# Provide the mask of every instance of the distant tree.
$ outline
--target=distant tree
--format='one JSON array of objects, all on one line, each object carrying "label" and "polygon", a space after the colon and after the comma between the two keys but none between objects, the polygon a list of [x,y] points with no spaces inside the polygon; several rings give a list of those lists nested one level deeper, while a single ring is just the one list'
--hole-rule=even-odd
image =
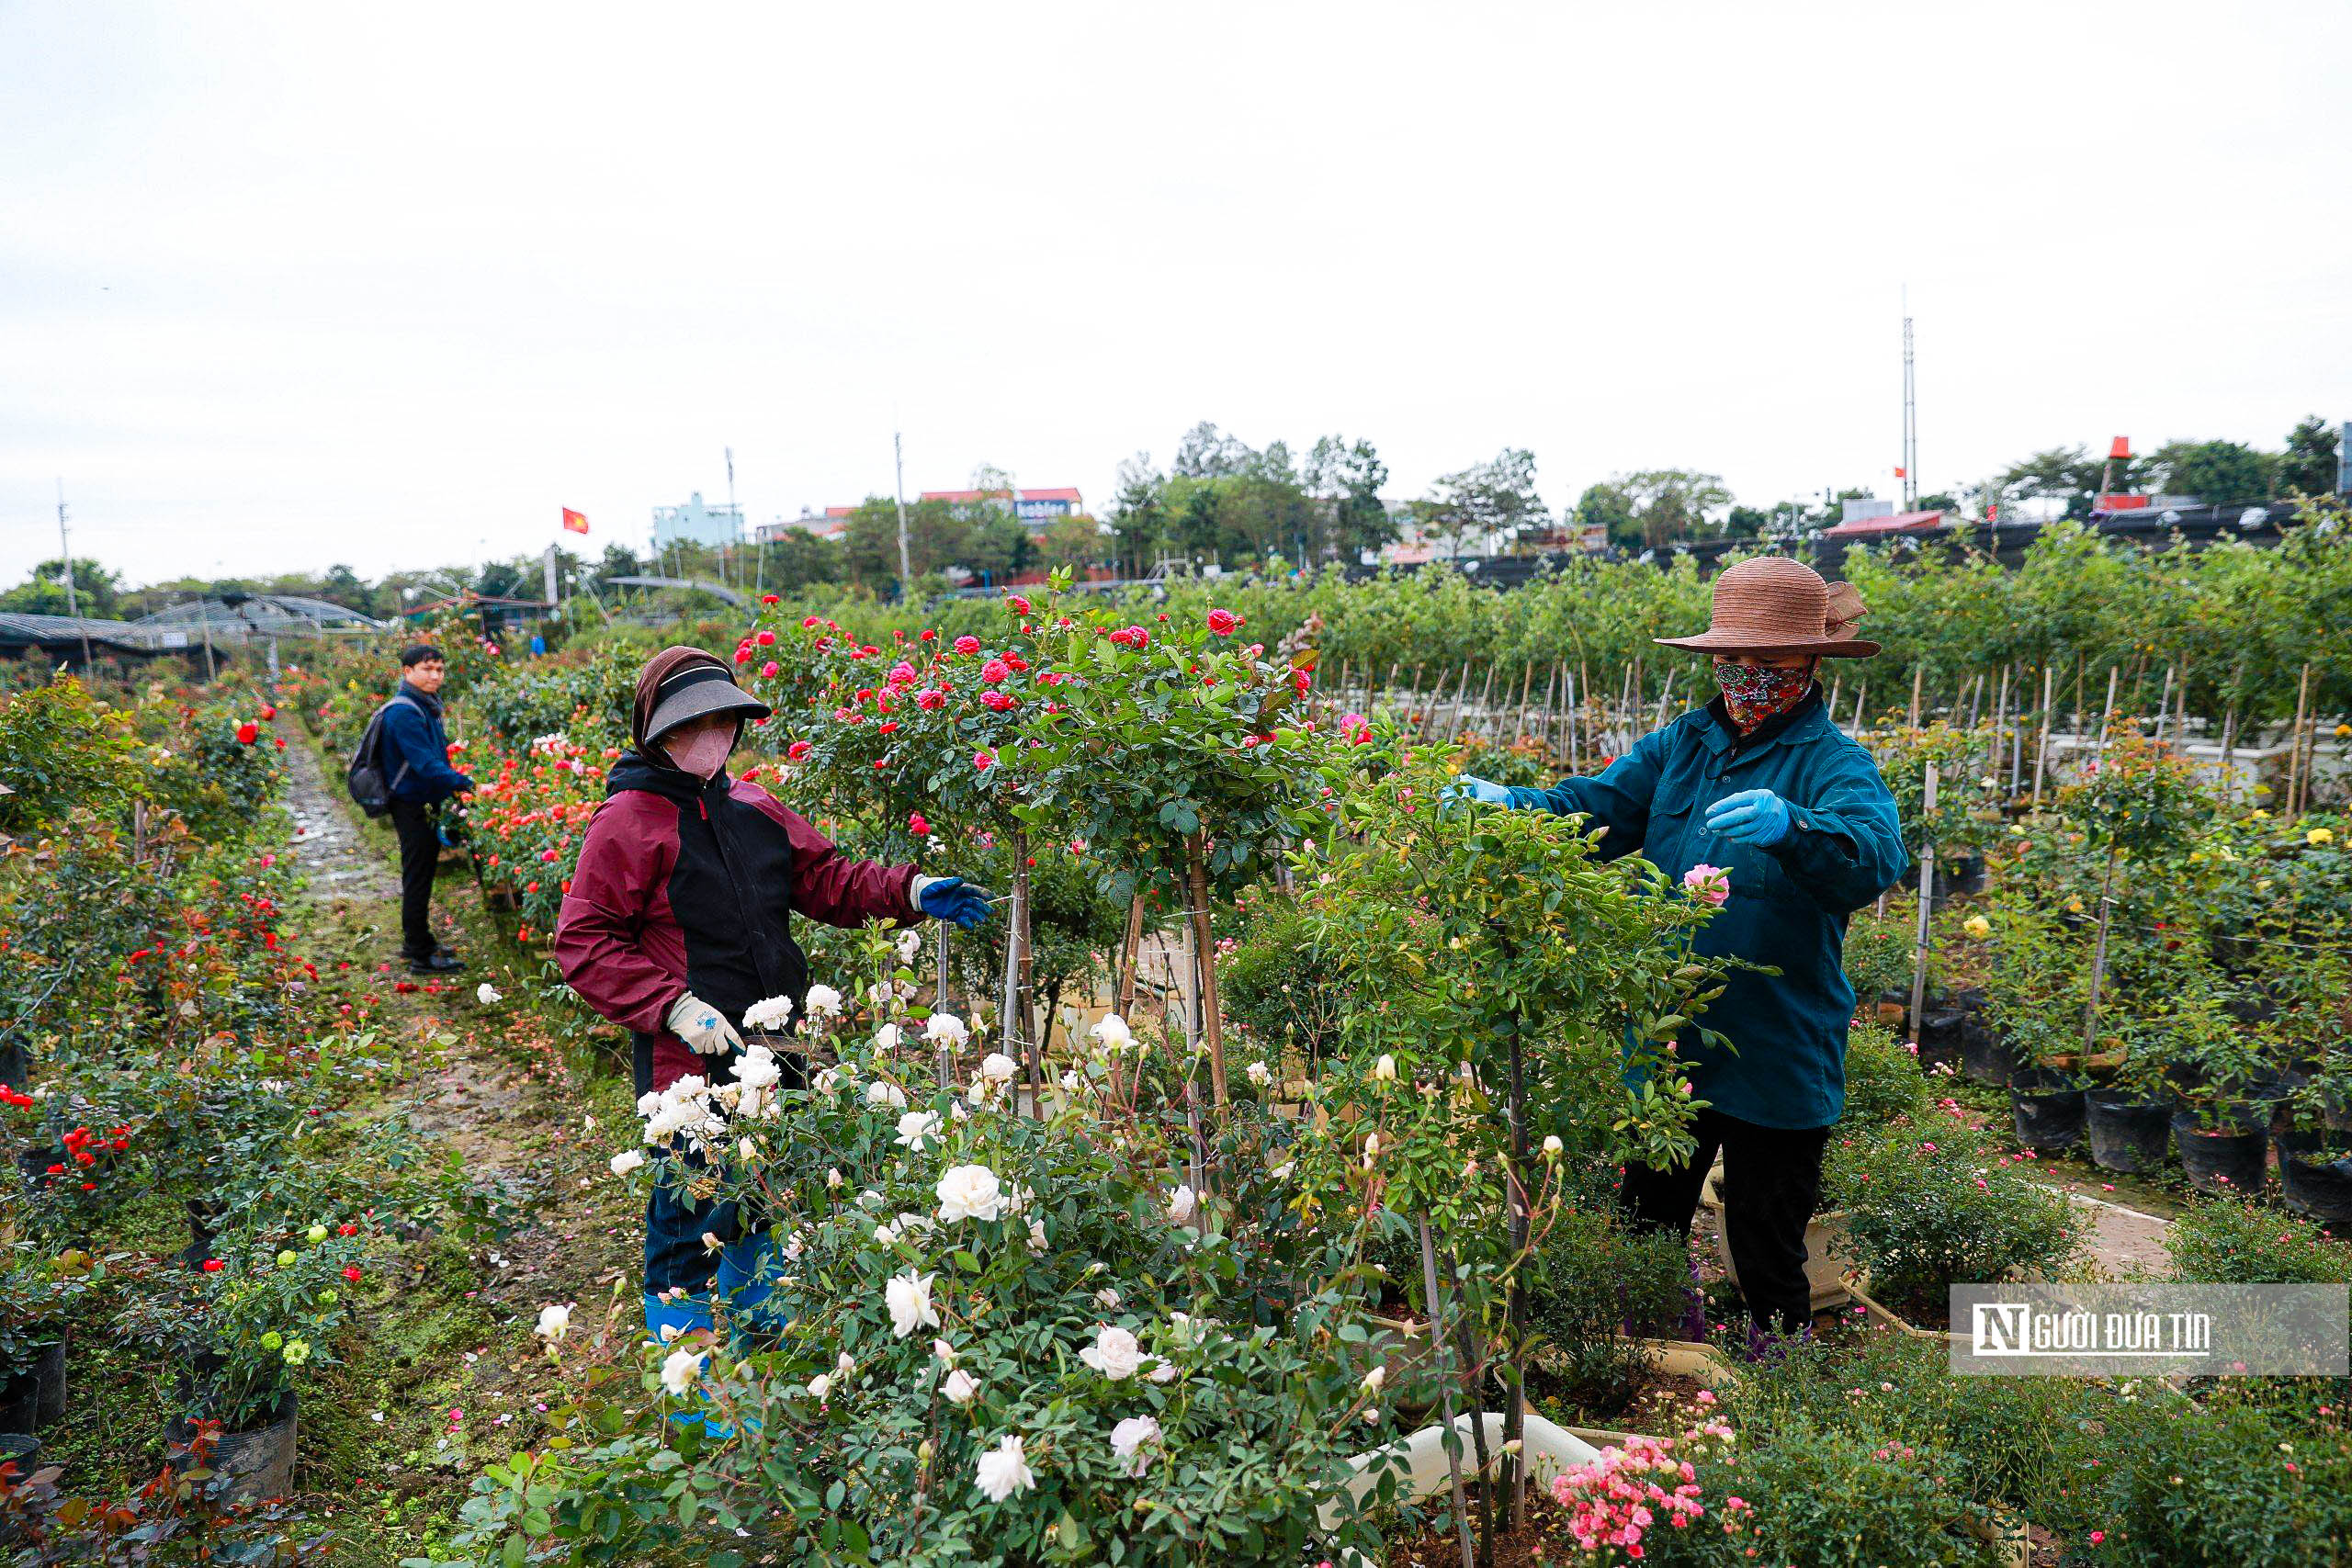
[{"label": "distant tree", "polygon": [[1622,476],[1613,480],[1633,502],[1642,544],[1653,549],[1701,536],[1713,528],[1708,514],[1727,508],[1734,499],[1718,476],[1689,470],[1645,470]]},{"label": "distant tree", "polygon": [[1740,505],[1733,505],[1726,515],[1723,530],[1726,536],[1747,538],[1761,536],[1771,525],[1771,514],[1759,509]]},{"label": "distant tree", "polygon": [[641,575],[643,570],[639,558],[635,552],[617,541],[605,547],[596,570],[596,576],[605,579],[617,577]]},{"label": "distant tree", "polygon": [[1117,472],[1118,487],[1109,511],[1113,551],[1123,575],[1140,578],[1148,570],[1153,555],[1164,546],[1168,533],[1167,479],[1155,468],[1148,453],[1138,452],[1122,462]]},{"label": "distant tree", "polygon": [[1960,502],[1949,492],[1938,492],[1919,497],[1916,503],[1917,509],[1922,511],[1936,511],[1956,513],[1960,511]]},{"label": "distant tree", "polygon": [[1528,449],[1504,448],[1496,457],[1438,479],[1423,507],[1416,508],[1426,523],[1449,541],[1451,554],[1458,554],[1464,541],[1473,536],[1510,532],[1528,524],[1545,525],[1550,517],[1535,486],[1535,459]]},{"label": "distant tree", "polygon": [[1351,443],[1340,435],[1320,436],[1309,452],[1300,479],[1308,496],[1326,503],[1329,532],[1322,555],[1352,558],[1360,551],[1376,548],[1396,538],[1396,527],[1377,492],[1388,481],[1388,470],[1370,441],[1360,439]]},{"label": "distant tree", "polygon": [[1570,513],[1571,521],[1582,527],[1602,526],[1611,543],[1623,545],[1637,544],[1641,537],[1634,500],[1620,483],[1603,480],[1588,487]]},{"label": "distant tree", "polygon": [[2149,475],[2164,493],[2194,496],[2211,505],[2262,502],[2275,493],[2278,458],[2236,442],[2168,442],[2145,460]]},{"label": "distant tree", "polygon": [[1036,563],[1048,570],[1067,565],[1082,574],[1087,569],[1107,560],[1113,553],[1114,540],[1103,534],[1096,519],[1080,513],[1056,518],[1030,537]]},{"label": "distant tree", "polygon": [[[2062,501],[2066,517],[2087,518],[2101,480],[2103,462],[2090,458],[2084,446],[2045,449],[2009,466],[1993,479],[1993,501],[2003,495],[2017,500]],[[2138,474],[2140,466],[2129,461],[2117,463],[2108,474],[2110,484],[2119,491],[2130,489]]]},{"label": "distant tree", "polygon": [[814,586],[841,581],[844,575],[843,547],[840,542],[820,537],[803,528],[788,528],[775,541],[760,547],[765,558],[759,562],[755,577],[769,592],[786,593]]},{"label": "distant tree", "polygon": [[2278,483],[2280,493],[2294,491],[2312,497],[2331,493],[2336,489],[2339,473],[2339,432],[2317,414],[2301,421],[2288,434],[2283,456],[2278,461]]},{"label": "distant tree", "polygon": [[1202,479],[1235,477],[1246,471],[1256,455],[1243,443],[1220,432],[1214,423],[1204,421],[1188,431],[1180,442],[1170,470],[1171,478]]},{"label": "distant tree", "polygon": [[[0,611],[62,615],[69,613],[63,558],[60,558],[37,563],[27,581],[0,595]],[[74,604],[84,617],[115,618],[121,592],[119,574],[86,558],[77,558],[74,564]]]}]

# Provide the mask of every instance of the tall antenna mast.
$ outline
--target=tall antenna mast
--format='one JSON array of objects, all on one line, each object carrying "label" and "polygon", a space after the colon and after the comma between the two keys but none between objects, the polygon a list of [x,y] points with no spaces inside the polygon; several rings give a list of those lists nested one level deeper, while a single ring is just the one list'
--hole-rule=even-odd
[{"label": "tall antenna mast", "polygon": [[[58,494],[57,509],[64,581],[69,612],[79,623],[78,601],[73,560],[68,541],[67,516],[68,513],[61,477],[57,479]],[[77,625],[86,673],[90,668],[92,657],[86,626]]]},{"label": "tall antenna mast", "polygon": [[1903,499],[1905,512],[1916,510],[1918,492],[1913,320],[1907,309],[1907,284],[1903,290]]}]

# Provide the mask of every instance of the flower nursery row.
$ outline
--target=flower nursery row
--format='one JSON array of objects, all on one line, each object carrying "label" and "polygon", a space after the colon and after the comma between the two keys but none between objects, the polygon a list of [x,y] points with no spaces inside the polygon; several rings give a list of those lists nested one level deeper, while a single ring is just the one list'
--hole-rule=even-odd
[{"label": "flower nursery row", "polygon": [[306,956],[280,814],[285,748],[270,696],[246,688],[95,690],[63,676],[0,699],[0,1120],[14,1145],[0,1205],[8,1247],[0,1288],[0,1513],[26,1562],[119,1561],[175,1540],[251,1562],[329,1554],[334,1540],[273,1498],[289,1491],[298,1421],[331,1433],[348,1414],[305,1399],[369,1345],[366,1310],[390,1261],[435,1234],[481,1229],[486,1201],[379,1100],[391,1052],[373,1032],[376,974]]},{"label": "flower nursery row", "polygon": [[[797,1046],[647,1099],[641,1136],[614,1150],[614,1180],[729,1195],[761,1213],[777,1264],[767,1302],[721,1334],[651,1348],[635,1379],[586,1366],[550,1416],[560,1435],[480,1478],[461,1543],[489,1558],[632,1562],[673,1550],[832,1561],[1285,1561],[1407,1551],[1422,1530],[1490,1532],[1518,1510],[1539,1538],[1658,1562],[1994,1562],[2002,1522],[2024,1517],[2084,1561],[2324,1561],[2347,1461],[2337,1392],[2272,1382],[2201,1389],[1949,1378],[1937,1348],[1896,1331],[1830,1326],[1781,1359],[1726,1375],[1642,1443],[1535,1459],[1549,1430],[1618,1427],[1657,1385],[1652,1356],[1625,1329],[1680,1336],[1689,1275],[1682,1248],[1624,1230],[1608,1202],[1618,1162],[1688,1146],[1674,1047],[1702,1032],[1719,975],[1688,949],[1713,906],[1540,817],[1436,809],[1456,759],[1414,739],[1408,714],[1332,711],[1306,644],[1272,653],[1248,611],[1080,614],[1044,596],[999,602],[988,629],[882,628],[773,604],[725,655],[777,711],[737,760],[848,843],[1017,892],[1030,951],[955,937],[943,1003],[936,950],[824,933]],[[2079,1219],[1902,1043],[1871,1023],[1858,1029],[1822,1207],[1872,1302],[1926,1321],[1951,1282],[2086,1268]],[[546,931],[620,735],[630,660],[614,651],[471,671],[452,685],[453,730],[481,788],[466,813],[477,863],[531,937]],[[1951,823],[1911,807],[1913,837],[1968,839],[1991,885],[1935,917],[1938,996],[1988,987],[2007,901],[2098,907],[2081,867],[2140,807],[2097,794],[2139,766],[2120,729],[2113,765],[2068,769],[2040,816],[1999,785]],[[2343,1247],[2233,1197],[2194,1207],[2175,1252],[2188,1278],[2346,1277]],[[2299,901],[2327,840],[2201,796],[2197,838],[2278,860],[2280,874],[2199,941],[2290,920],[2324,944],[2325,912]],[[1464,1483],[1418,1499],[1408,1439],[1424,1423],[1485,1407],[1458,1447]],[[1851,964],[1862,995],[1902,990],[1914,953],[1871,939],[1905,915],[1900,894],[1885,922],[1860,921]],[[1209,963],[1161,988],[1128,938],[1139,930]],[[366,717],[317,672],[300,700],[326,734]],[[1032,1005],[1057,980],[1069,996],[1126,998],[1108,1018]],[[560,1367],[571,1319],[557,1303],[541,1326]],[[1631,1090],[1620,1076],[1629,1033],[1648,1074]],[[1531,772],[1562,763],[1524,740],[1509,755]]]}]

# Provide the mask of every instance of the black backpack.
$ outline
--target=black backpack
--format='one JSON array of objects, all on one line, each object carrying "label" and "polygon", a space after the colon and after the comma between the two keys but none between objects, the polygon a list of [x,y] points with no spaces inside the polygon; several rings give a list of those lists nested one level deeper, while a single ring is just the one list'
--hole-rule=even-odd
[{"label": "black backpack", "polygon": [[407,700],[397,696],[375,711],[346,766],[346,787],[351,797],[369,818],[388,815],[391,803],[391,780],[386,778],[380,756],[382,725],[391,704]]}]

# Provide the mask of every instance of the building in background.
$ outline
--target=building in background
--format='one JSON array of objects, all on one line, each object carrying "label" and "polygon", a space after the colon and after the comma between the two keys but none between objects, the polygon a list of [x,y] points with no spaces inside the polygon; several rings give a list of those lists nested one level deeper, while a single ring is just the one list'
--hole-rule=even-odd
[{"label": "building in background", "polygon": [[828,506],[820,515],[804,507],[798,518],[780,518],[757,525],[754,531],[754,541],[763,545],[778,544],[797,533],[805,533],[820,539],[838,541],[844,536],[848,519],[856,509],[849,506]]},{"label": "building in background", "polygon": [[[1083,511],[1082,499],[1079,489],[1067,487],[1047,489],[1022,489],[1014,491],[1013,509],[1018,520],[1030,528],[1041,529],[1062,518],[1079,514]],[[1002,507],[1005,492],[973,490],[922,491],[921,502],[942,502],[956,507],[975,506],[984,502]]]},{"label": "building in background", "polygon": [[734,547],[743,543],[742,513],[740,505],[708,506],[698,491],[683,506],[653,508],[653,545],[657,551],[680,543],[711,547]]}]

